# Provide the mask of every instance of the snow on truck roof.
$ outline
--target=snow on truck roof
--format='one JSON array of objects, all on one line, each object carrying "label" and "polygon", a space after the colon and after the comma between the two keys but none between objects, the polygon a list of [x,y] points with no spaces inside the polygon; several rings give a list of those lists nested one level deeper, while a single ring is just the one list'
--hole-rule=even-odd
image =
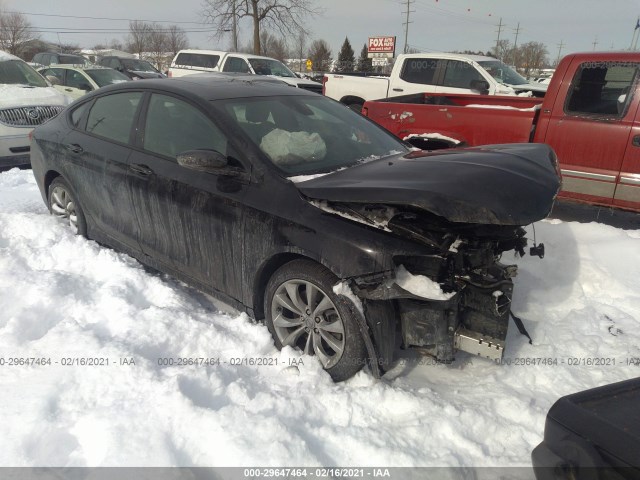
[{"label": "snow on truck roof", "polygon": [[478,62],[483,61],[496,61],[497,59],[493,57],[484,56],[478,55],[473,55],[439,52],[434,53],[425,53],[405,54],[405,58],[422,58],[426,57],[433,58],[456,59],[461,60],[470,60]]}]

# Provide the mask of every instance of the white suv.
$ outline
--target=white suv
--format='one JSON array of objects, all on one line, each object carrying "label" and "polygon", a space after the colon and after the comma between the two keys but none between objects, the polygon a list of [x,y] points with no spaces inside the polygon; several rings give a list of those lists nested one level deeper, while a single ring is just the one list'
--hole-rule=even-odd
[{"label": "white suv", "polygon": [[321,94],[323,86],[319,83],[299,77],[280,61],[269,57],[241,53],[206,50],[181,50],[174,58],[169,69],[169,77],[178,77],[191,74],[207,72],[219,72],[232,74],[263,75],[274,77],[293,87],[301,88]]},{"label": "white suv", "polygon": [[0,51],[0,168],[30,164],[30,148],[29,133],[37,126],[56,116],[71,102],[70,98],[54,89],[48,82],[29,65],[17,57]]}]

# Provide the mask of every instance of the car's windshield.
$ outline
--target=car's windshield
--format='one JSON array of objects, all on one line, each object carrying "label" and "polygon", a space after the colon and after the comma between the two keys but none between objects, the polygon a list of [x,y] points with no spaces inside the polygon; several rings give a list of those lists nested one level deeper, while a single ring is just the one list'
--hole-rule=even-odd
[{"label": "car's windshield", "polygon": [[97,69],[93,70],[84,70],[95,82],[99,87],[103,87],[111,84],[120,83],[124,82],[129,81],[129,78],[123,74],[115,70],[111,69]]},{"label": "car's windshield", "polygon": [[31,67],[21,60],[9,60],[5,61],[0,61],[0,84],[18,84],[33,87],[47,87],[48,85],[45,79]]},{"label": "car's windshield", "polygon": [[249,58],[248,60],[255,73],[258,75],[272,75],[282,77],[296,77],[296,75],[282,63],[279,61],[271,59],[257,58]]},{"label": "car's windshield", "polygon": [[254,97],[219,100],[214,102],[231,121],[239,126],[286,177],[333,171],[367,161],[399,153],[405,153],[409,150],[403,142],[345,106],[322,96],[303,96]]},{"label": "car's windshield", "polygon": [[135,71],[148,72],[152,72],[156,73],[159,71],[153,67],[149,62],[141,60],[132,59],[120,60],[127,70]]},{"label": "car's windshield", "polygon": [[492,61],[482,61],[478,62],[491,76],[500,82],[510,85],[522,85],[528,83],[526,79],[520,75],[510,67],[503,63],[497,60]]}]

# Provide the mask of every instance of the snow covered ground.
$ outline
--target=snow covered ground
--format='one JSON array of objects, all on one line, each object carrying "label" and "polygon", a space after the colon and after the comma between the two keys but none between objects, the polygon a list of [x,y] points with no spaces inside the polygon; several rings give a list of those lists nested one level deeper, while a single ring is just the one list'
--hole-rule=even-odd
[{"label": "snow covered ground", "polygon": [[[166,276],[150,273],[133,259],[76,236],[48,214],[29,170],[0,173],[0,364],[0,420],[2,427],[1,466],[257,466],[261,465],[410,466],[530,466],[530,451],[541,441],[546,413],[557,397],[584,389],[638,376],[640,367],[625,364],[629,358],[640,357],[640,292],[637,287],[640,270],[640,231],[624,231],[601,225],[547,221],[536,225],[537,240],[546,243],[547,257],[519,259],[514,311],[523,318],[534,341],[533,346],[511,326],[504,366],[461,353],[453,365],[436,365],[406,352],[394,369],[378,382],[364,371],[349,381],[335,385],[311,358],[304,357],[298,369],[287,364],[300,356],[292,350],[277,352],[266,328],[235,312],[224,313],[206,296]],[[160,366],[157,359],[220,358],[220,365]],[[231,365],[232,359],[277,358],[279,366]],[[9,365],[12,358],[51,358],[51,365]],[[108,366],[62,365],[84,357],[108,359]],[[517,359],[556,359],[557,365],[516,365]],[[616,365],[586,365],[589,358],[613,359]]]}]

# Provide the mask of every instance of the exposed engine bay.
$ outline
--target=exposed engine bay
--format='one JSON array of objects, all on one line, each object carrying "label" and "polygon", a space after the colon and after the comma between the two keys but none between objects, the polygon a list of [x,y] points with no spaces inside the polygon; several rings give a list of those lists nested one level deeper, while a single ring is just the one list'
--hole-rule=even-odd
[{"label": "exposed engine bay", "polygon": [[[393,256],[396,271],[386,274],[352,279],[351,285],[356,295],[367,302],[390,301],[394,304],[396,320],[400,322],[401,341],[404,348],[415,347],[443,362],[453,362],[456,349],[495,360],[502,359],[507,334],[513,291],[513,279],[517,274],[517,265],[501,263],[501,257],[505,252],[514,251],[516,256],[524,256],[527,243],[523,227],[511,225],[491,225],[454,223],[427,212],[416,209],[382,205],[347,204],[319,202],[317,206],[330,212],[383,229],[399,236],[418,242],[424,246],[424,256]],[[399,269],[406,270],[411,278],[435,284],[441,292],[416,289],[398,277]],[[531,247],[530,253],[543,258],[544,244]]]}]

